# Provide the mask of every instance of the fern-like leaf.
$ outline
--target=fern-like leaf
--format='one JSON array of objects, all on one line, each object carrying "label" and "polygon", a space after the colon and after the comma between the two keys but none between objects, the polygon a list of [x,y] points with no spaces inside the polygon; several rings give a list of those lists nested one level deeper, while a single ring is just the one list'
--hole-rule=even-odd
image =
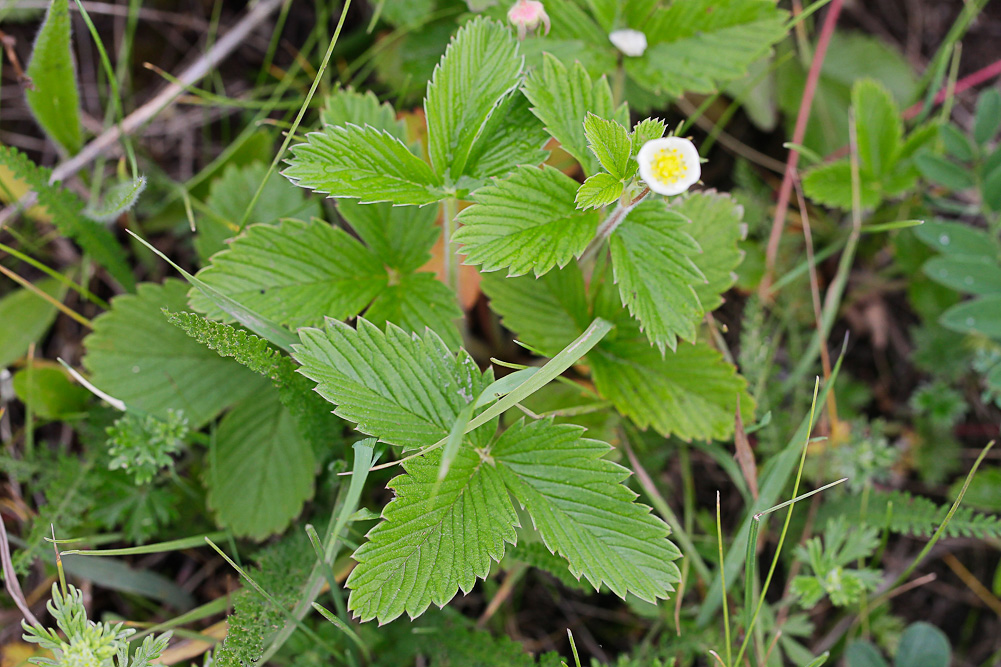
[{"label": "fern-like leaf", "polygon": [[[818,516],[818,525],[823,526],[827,521],[839,516],[880,528],[887,527],[892,533],[921,537],[930,537],[944,520],[951,504],[939,504],[927,498],[900,491],[872,491],[865,502],[862,495],[854,494],[824,504]],[[975,537],[983,539],[1001,539],[1001,516],[978,513],[970,508],[961,506],[953,516],[944,533],[944,537]]]}]

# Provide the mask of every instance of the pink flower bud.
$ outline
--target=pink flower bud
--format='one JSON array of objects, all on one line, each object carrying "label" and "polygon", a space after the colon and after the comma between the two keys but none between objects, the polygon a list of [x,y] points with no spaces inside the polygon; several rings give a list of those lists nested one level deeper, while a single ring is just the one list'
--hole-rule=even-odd
[{"label": "pink flower bud", "polygon": [[517,27],[519,40],[524,40],[528,32],[537,30],[541,24],[544,29],[544,34],[548,34],[551,27],[550,20],[545,10],[543,3],[537,0],[518,0],[510,9],[508,13],[508,20]]}]

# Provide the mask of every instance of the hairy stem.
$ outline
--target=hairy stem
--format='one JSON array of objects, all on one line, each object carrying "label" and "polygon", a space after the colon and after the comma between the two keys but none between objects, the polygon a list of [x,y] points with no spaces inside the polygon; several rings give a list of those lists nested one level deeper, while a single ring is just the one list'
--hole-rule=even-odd
[{"label": "hairy stem", "polygon": [[455,197],[449,197],[443,201],[443,261],[445,282],[461,302],[459,266],[458,255],[454,246],[452,239],[456,230],[455,218],[458,212],[458,203]]}]

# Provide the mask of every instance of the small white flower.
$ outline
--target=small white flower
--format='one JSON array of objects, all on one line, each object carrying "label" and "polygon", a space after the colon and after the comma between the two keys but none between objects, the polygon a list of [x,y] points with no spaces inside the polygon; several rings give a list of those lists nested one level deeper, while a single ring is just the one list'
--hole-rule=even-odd
[{"label": "small white flower", "polygon": [[519,40],[524,40],[528,32],[533,32],[538,29],[541,23],[544,29],[544,34],[548,35],[551,27],[550,20],[542,2],[535,0],[518,0],[509,10],[507,16],[511,24],[517,27]]},{"label": "small white flower", "polygon": [[653,192],[665,195],[676,195],[685,191],[697,182],[702,174],[698,151],[690,140],[679,137],[665,137],[646,142],[640,150],[637,157],[640,177]]},{"label": "small white flower", "polygon": [[640,31],[632,29],[621,29],[612,32],[609,36],[611,43],[621,52],[625,55],[631,57],[639,57],[643,55],[648,46],[647,39],[644,33]]}]

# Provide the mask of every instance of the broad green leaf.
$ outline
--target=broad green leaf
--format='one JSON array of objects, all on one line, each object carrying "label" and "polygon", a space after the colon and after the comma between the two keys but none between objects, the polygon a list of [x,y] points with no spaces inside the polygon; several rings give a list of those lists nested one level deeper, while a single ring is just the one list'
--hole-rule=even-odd
[{"label": "broad green leaf", "polygon": [[385,131],[401,140],[406,140],[404,123],[398,120],[396,112],[389,103],[381,103],[372,91],[362,93],[349,88],[335,90],[326,97],[320,116],[322,125],[344,126],[351,124],[361,126],[370,126],[378,130]]},{"label": "broad green leaf", "polygon": [[998,261],[978,256],[947,256],[934,257],[927,261],[922,268],[923,272],[936,282],[961,292],[973,294],[1001,294],[1001,266]]},{"label": "broad green leaf", "polygon": [[517,338],[532,348],[550,357],[556,354],[580,335],[586,328],[591,320],[581,271],[574,263],[563,269],[552,271],[541,277],[525,276],[507,279],[497,274],[487,274],[483,276],[482,289],[490,299],[491,309],[500,315],[505,326],[516,334]]},{"label": "broad green leaf", "polygon": [[941,324],[947,328],[962,333],[978,333],[1001,341],[1001,294],[992,294],[961,303],[948,309],[940,318]]},{"label": "broad green leaf", "polygon": [[529,73],[523,91],[533,105],[532,111],[542,121],[550,135],[558,141],[562,147],[583,166],[586,174],[590,175],[598,172],[599,161],[589,150],[583,123],[589,112],[604,118],[611,118],[623,124],[628,124],[628,110],[624,105],[615,110],[610,88],[604,76],[594,83],[582,65],[576,62],[571,70],[553,56],[546,54],[543,65]]},{"label": "broad green leaf", "polygon": [[674,3],[658,13],[647,24],[635,26],[647,35],[649,46],[642,57],[625,57],[624,65],[628,74],[641,85],[653,91],[675,96],[687,91],[706,93],[714,92],[719,84],[744,75],[748,67],[786,34],[785,23],[787,15],[770,0],[687,0]]},{"label": "broad green leaf", "polygon": [[694,264],[705,277],[707,282],[693,285],[702,307],[708,313],[723,303],[722,294],[735,284],[737,276],[735,272],[743,256],[743,251],[738,248],[738,242],[745,237],[746,225],[742,224],[743,208],[729,195],[710,191],[691,194],[672,205],[671,210],[684,216],[691,222],[685,229],[702,249],[701,253],[692,257]]},{"label": "broad green leaf", "polygon": [[57,365],[41,364],[36,363],[32,369],[23,368],[12,377],[12,386],[19,399],[26,405],[30,405],[35,414],[45,419],[60,420],[83,416],[91,395],[87,389],[72,381],[65,370]]},{"label": "broad green leaf", "polygon": [[502,99],[482,128],[479,139],[473,144],[464,171],[467,176],[460,181],[460,185],[474,189],[482,185],[485,179],[505,175],[520,165],[538,166],[544,162],[549,154],[543,148],[550,138],[539,119],[531,112],[528,99],[518,90],[514,89]]},{"label": "broad green leaf", "polygon": [[[257,162],[242,166],[228,165],[221,176],[212,182],[210,191],[205,203],[207,210],[204,215],[199,216],[194,246],[203,264],[215,253],[227,247],[225,241],[239,232],[239,225],[249,201],[248,196],[257,189],[267,173],[267,165]],[[279,174],[272,173],[248,218],[248,224],[274,224],[284,218],[308,219],[320,213],[319,203],[291,184]]]},{"label": "broad green leaf", "polygon": [[988,233],[964,223],[944,220],[932,220],[914,228],[914,233],[919,239],[932,248],[946,255],[967,255],[983,257],[992,260],[998,260],[998,253],[994,242]]},{"label": "broad green leaf", "polygon": [[541,169],[533,167],[519,167],[510,177],[478,190],[475,196],[476,204],[462,211],[458,217],[463,226],[453,238],[463,246],[467,264],[482,265],[482,271],[495,271],[507,267],[509,275],[519,275],[532,271],[539,276],[558,266],[562,267],[583,252],[594,235],[598,222],[597,213],[577,211],[574,202],[578,183],[553,167],[545,166]]},{"label": "broad green leaf", "polygon": [[696,327],[705,312],[693,287],[707,281],[692,260],[701,249],[687,232],[688,221],[681,214],[667,208],[663,201],[646,200],[635,207],[610,237],[610,244],[613,272],[623,303],[639,322],[642,329],[662,353],[668,348],[675,349],[678,337],[691,341],[695,339]]},{"label": "broad green leaf", "polygon": [[71,25],[68,0],[53,0],[49,7],[43,24],[36,38],[30,59],[25,73],[32,82],[25,91],[25,99],[35,118],[47,135],[65,152],[71,154],[75,153],[81,148],[80,106],[75,67],[71,45]]},{"label": "broad green leaf", "polygon": [[349,607],[363,622],[377,617],[384,624],[405,612],[412,618],[421,615],[431,603],[442,606],[451,600],[461,588],[465,594],[471,590],[477,578],[486,578],[492,561],[499,561],[505,550],[505,543],[515,543],[518,519],[496,467],[475,449],[468,446],[460,448],[444,480],[439,483],[437,474],[441,456],[440,450],[404,463],[407,474],[396,477],[389,485],[397,495],[383,510],[383,521],[367,535],[369,540],[352,555],[358,563],[345,583],[350,590]]},{"label": "broad green leaf", "polygon": [[909,625],[901,636],[894,663],[895,667],[948,667],[951,662],[952,652],[948,638],[942,630],[927,622],[919,621]]},{"label": "broad green leaf", "polygon": [[302,344],[294,347],[294,356],[302,365],[301,373],[318,383],[317,392],[336,406],[335,414],[356,424],[359,431],[395,445],[412,448],[430,445],[445,437],[462,409],[476,398],[493,379],[490,373],[483,376],[473,360],[462,350],[457,355],[450,351],[436,334],[428,332],[421,336],[408,334],[394,324],[387,324],[385,333],[365,319],[359,319],[356,330],[338,321],[328,320],[324,329],[300,329]]},{"label": "broad green leaf", "polygon": [[55,184],[50,184],[51,170],[36,165],[17,149],[0,145],[0,165],[9,168],[14,176],[24,182],[37,194],[39,202],[47,211],[59,232],[77,242],[92,259],[104,267],[119,284],[128,291],[134,290],[135,282],[131,266],[126,257],[123,249],[109,229],[83,215],[84,204],[74,193]]},{"label": "broad green leaf", "polygon": [[111,309],[94,320],[94,331],[83,341],[87,351],[83,362],[92,375],[90,379],[98,388],[136,408],[163,418],[169,408],[183,410],[192,428],[200,428],[228,406],[269,386],[268,381],[230,359],[222,358],[215,352],[192,339],[180,329],[169,325],[160,309],[177,311],[186,309],[187,284],[175,279],[169,279],[161,285],[146,283],[140,285],[136,295],[119,296],[113,300]]},{"label": "broad green leaf", "polygon": [[[806,172],[803,177],[804,192],[809,198],[820,204],[845,210],[852,210],[853,195],[850,163],[846,158],[835,162],[818,165]],[[868,178],[860,173],[859,183],[860,201],[862,208],[871,209],[880,203],[882,196],[880,185],[875,179]]]},{"label": "broad green leaf", "polygon": [[868,172],[879,178],[891,171],[896,161],[903,137],[903,122],[898,108],[889,91],[879,83],[871,79],[865,79],[855,83],[852,89],[852,107],[856,115],[856,121],[859,161],[866,167]]},{"label": "broad green leaf", "polygon": [[637,495],[621,483],[629,474],[628,470],[602,458],[611,448],[607,443],[581,438],[584,428],[571,425],[555,425],[549,419],[525,424],[523,420],[508,428],[489,451],[489,456],[511,493],[528,512],[548,548],[568,560],[571,573],[578,578],[582,575],[597,589],[603,584],[622,598],[628,592],[651,603],[666,597],[680,579],[680,574],[673,562],[682,555],[667,538],[669,527],[651,514],[648,507],[634,502]]},{"label": "broad green leaf", "polygon": [[449,45],[428,86],[425,104],[429,137],[428,153],[436,173],[448,183],[455,183],[464,174],[473,148],[502,98],[517,85],[524,61],[518,53],[517,43],[504,24],[480,17],[463,26]]},{"label": "broad green leaf", "polygon": [[116,219],[123,213],[134,207],[146,186],[146,179],[143,175],[136,179],[118,183],[109,188],[100,204],[88,206],[84,213],[88,218],[102,222],[110,222]]},{"label": "broad green leaf", "polygon": [[[631,148],[631,157],[635,159],[643,145],[648,142],[663,137],[666,130],[666,126],[663,120],[655,118],[648,118],[636,123],[630,136]],[[636,171],[638,163],[631,163],[630,175]]]},{"label": "broad green leaf", "polygon": [[[210,265],[196,275],[206,284],[265,317],[292,329],[320,324],[324,317],[347,319],[360,313],[388,284],[388,276],[379,257],[345,232],[315,218],[309,223],[289,219],[276,225],[253,225],[231,243],[229,248],[215,255]],[[194,289],[191,293],[191,307],[214,318],[230,319],[202,293]]]},{"label": "broad green leaf", "polygon": [[321,131],[307,134],[307,142],[291,146],[293,156],[283,174],[296,185],[329,195],[334,198],[354,198],[364,203],[389,202],[400,205],[426,205],[437,201],[443,197],[441,182],[429,165],[412,153],[400,140],[388,133],[374,128],[349,125],[342,127],[328,126]]},{"label": "broad green leaf", "polygon": [[376,298],[365,312],[365,318],[380,327],[390,322],[409,332],[422,334],[427,327],[439,335],[450,349],[458,348],[462,342],[455,321],[462,317],[462,312],[458,306],[454,293],[431,273],[422,272],[402,275],[395,283],[390,283]]},{"label": "broad green leaf", "polygon": [[973,136],[975,142],[981,145],[985,144],[993,138],[1001,127],[1001,92],[996,88],[988,88],[981,93],[977,101],[974,123]]},{"label": "broad green leaf", "polygon": [[916,165],[922,175],[931,182],[957,192],[969,189],[975,186],[975,182],[969,170],[964,166],[951,161],[941,156],[930,153],[921,153],[916,158]]},{"label": "broad green leaf", "polygon": [[575,199],[575,203],[578,209],[585,210],[603,207],[618,200],[624,189],[624,182],[608,173],[600,172],[588,178],[579,186]]},{"label": "broad green leaf", "polygon": [[888,667],[887,663],[878,649],[871,642],[863,640],[856,640],[849,643],[845,651],[845,659],[846,667]]},{"label": "broad green leaf", "polygon": [[588,112],[583,123],[585,136],[590,150],[598,159],[604,169],[610,174],[620,180],[626,178],[628,174],[628,167],[631,156],[631,144],[629,134],[625,127],[613,120],[607,120],[592,113]]},{"label": "broad green leaf", "polygon": [[[3,324],[0,328],[0,369],[5,368],[25,354],[33,342],[37,342],[44,335],[58,315],[57,308],[30,290],[20,288],[12,291],[0,298],[0,320]],[[35,286],[44,293],[60,301],[65,295],[67,288],[61,283],[53,279],[48,278],[36,281]]]},{"label": "broad green leaf", "polygon": [[311,447],[299,434],[292,416],[279,402],[276,392],[265,389],[239,403],[221,420],[208,456],[208,505],[215,513],[219,525],[230,530],[237,536],[260,540],[284,530],[301,511],[304,504],[313,494],[313,481],[316,465]]},{"label": "broad green leaf", "polygon": [[340,200],[337,205],[338,211],[367,246],[386,265],[400,272],[414,271],[424,265],[431,257],[431,249],[441,232],[435,224],[438,212],[437,207],[395,207],[389,204],[360,204],[347,200]]}]

